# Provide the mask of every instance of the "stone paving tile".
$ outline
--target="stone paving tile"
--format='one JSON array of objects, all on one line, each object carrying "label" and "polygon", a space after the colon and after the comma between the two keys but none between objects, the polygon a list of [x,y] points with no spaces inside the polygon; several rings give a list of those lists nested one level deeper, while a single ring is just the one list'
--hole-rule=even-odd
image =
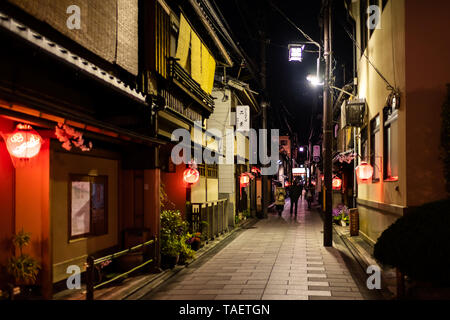
[{"label": "stone paving tile", "polygon": [[262,300],[308,300],[308,296],[304,295],[288,295],[290,296],[284,295],[276,295],[266,294],[262,296]]},{"label": "stone paving tile", "polygon": [[216,300],[260,300],[262,296],[261,294],[243,294],[241,295],[218,295],[213,299]]},{"label": "stone paving tile", "polygon": [[323,247],[322,221],[317,213],[312,213],[306,210],[306,201],[300,201],[298,217],[290,216],[287,210],[281,216],[269,214],[269,218],[256,223],[253,228],[241,232],[233,241],[203,264],[197,267],[193,265],[182,271],[173,279],[149,296],[150,299],[181,299],[192,300],[200,298],[206,300],[298,300],[359,299],[363,298],[344,261],[337,249]]}]

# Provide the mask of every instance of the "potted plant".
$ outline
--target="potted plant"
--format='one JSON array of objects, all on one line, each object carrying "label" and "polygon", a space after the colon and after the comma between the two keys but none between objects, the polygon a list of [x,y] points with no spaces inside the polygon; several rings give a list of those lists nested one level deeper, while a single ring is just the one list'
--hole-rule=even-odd
[{"label": "potted plant", "polygon": [[25,294],[32,291],[32,286],[36,283],[37,277],[41,268],[40,264],[33,258],[29,255],[23,253],[23,248],[31,244],[31,234],[23,231],[23,229],[14,236],[12,241],[14,246],[19,249],[20,255],[11,257],[8,261],[7,266],[7,272],[13,280],[11,287],[12,288],[10,296],[12,298],[19,293]]},{"label": "potted plant", "polygon": [[202,241],[202,234],[199,232],[197,232],[193,234],[194,235],[188,234],[187,242],[190,246],[192,250],[196,251],[200,249]]},{"label": "potted plant", "polygon": [[161,243],[161,264],[163,268],[172,268],[178,263],[181,250],[181,244],[179,240],[174,237],[172,237],[160,242]]},{"label": "potted plant", "polygon": [[348,207],[342,204],[339,204],[338,206],[333,209],[332,213],[333,217],[333,221],[337,224],[344,226],[347,226],[349,223],[349,211]]},{"label": "potted plant", "polygon": [[163,267],[167,267],[171,268],[177,264],[180,254],[183,249],[183,239],[187,232],[188,228],[187,222],[183,221],[182,217],[180,212],[175,210],[164,210],[161,214],[161,263]]}]

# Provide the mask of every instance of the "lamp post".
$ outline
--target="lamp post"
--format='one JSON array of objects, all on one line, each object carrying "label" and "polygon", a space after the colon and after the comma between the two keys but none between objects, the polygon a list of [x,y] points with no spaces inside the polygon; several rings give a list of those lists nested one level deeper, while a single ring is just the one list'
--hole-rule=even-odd
[{"label": "lamp post", "polygon": [[325,204],[324,231],[324,236],[323,241],[325,247],[332,247],[332,118],[330,86],[331,76],[331,54],[330,35],[331,13],[330,9],[332,0],[321,0],[324,7],[324,55],[326,67],[324,74],[323,109],[323,143],[322,148],[324,157],[323,161],[324,167]]},{"label": "lamp post", "polygon": [[[314,41],[290,21],[302,34],[306,38],[310,40],[309,44],[313,44],[319,48],[319,56],[317,62],[316,76],[309,76],[308,79],[314,86],[323,85],[323,141],[322,148],[323,152],[325,197],[324,241],[324,246],[328,247],[332,246],[332,119],[332,107],[330,91],[332,88],[342,90],[331,85],[332,74],[331,67],[331,8],[332,0],[322,0],[322,6],[324,9],[324,42],[323,51],[326,67],[324,74],[324,82],[320,82],[320,60],[322,52],[322,48],[320,44]],[[300,49],[300,53],[304,51]],[[301,59],[296,60],[301,62]],[[299,52],[297,48],[297,53]]]}]

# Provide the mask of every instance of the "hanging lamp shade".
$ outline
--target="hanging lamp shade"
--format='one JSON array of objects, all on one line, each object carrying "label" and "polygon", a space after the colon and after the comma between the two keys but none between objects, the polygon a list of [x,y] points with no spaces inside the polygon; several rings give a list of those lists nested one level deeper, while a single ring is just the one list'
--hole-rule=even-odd
[{"label": "hanging lamp shade", "polygon": [[370,183],[372,179],[373,173],[374,171],[372,166],[366,162],[361,162],[360,165],[357,166],[355,170],[357,177],[358,183]]},{"label": "hanging lamp shade", "polygon": [[198,170],[193,168],[188,168],[184,171],[183,175],[183,179],[186,183],[191,184],[196,184],[199,180],[200,175]]},{"label": "hanging lamp shade", "polygon": [[340,190],[342,186],[342,179],[341,179],[338,177],[334,177],[332,181],[332,186],[333,190]]},{"label": "hanging lamp shade", "polygon": [[248,175],[244,174],[243,173],[240,177],[240,183],[241,187],[246,187],[248,186],[250,181],[250,177]]},{"label": "hanging lamp shade", "polygon": [[5,135],[7,149],[11,157],[13,163],[15,167],[22,167],[28,164],[30,160],[34,158],[39,154],[43,141],[41,137],[30,125],[26,124],[18,124],[15,130],[11,133]]}]

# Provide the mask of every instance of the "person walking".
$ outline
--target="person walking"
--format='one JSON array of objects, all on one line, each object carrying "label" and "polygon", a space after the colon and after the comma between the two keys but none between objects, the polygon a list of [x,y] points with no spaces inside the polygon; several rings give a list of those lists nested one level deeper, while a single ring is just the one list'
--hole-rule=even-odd
[{"label": "person walking", "polygon": [[277,184],[275,194],[275,207],[279,214],[279,216],[281,216],[284,209],[285,203],[286,194],[286,190],[284,187],[283,188],[281,183],[277,182]]},{"label": "person walking", "polygon": [[292,216],[293,210],[294,206],[295,208],[295,215],[297,215],[298,201],[301,196],[302,191],[303,189],[299,181],[297,180],[295,180],[290,190],[290,202],[291,200],[290,209],[290,213]]},{"label": "person walking", "polygon": [[311,209],[311,205],[313,201],[314,197],[315,188],[314,187],[312,184],[310,184],[307,189],[307,193],[306,196],[308,204],[308,209]]}]

